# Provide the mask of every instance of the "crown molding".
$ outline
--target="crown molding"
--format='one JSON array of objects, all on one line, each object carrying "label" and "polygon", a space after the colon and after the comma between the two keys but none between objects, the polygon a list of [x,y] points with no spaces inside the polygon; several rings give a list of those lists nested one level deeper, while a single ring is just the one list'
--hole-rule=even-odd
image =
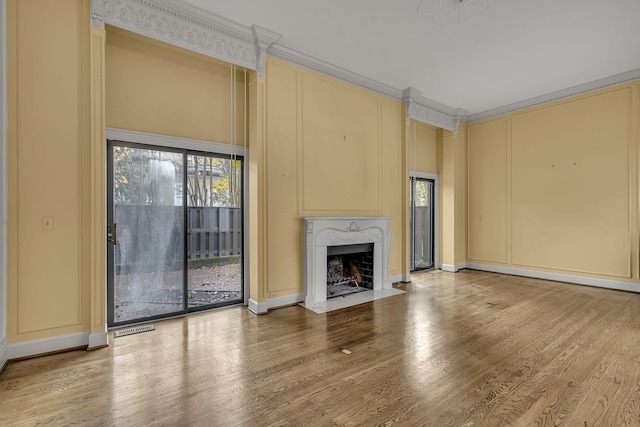
[{"label": "crown molding", "polygon": [[568,88],[525,100],[492,109],[471,115],[467,117],[467,122],[472,122],[502,115],[548,103],[572,97],[617,85],[640,79],[640,69],[637,69],[618,74],[601,79]]},{"label": "crown molding", "polygon": [[409,87],[403,91],[402,100],[406,102],[407,110],[406,114],[408,118],[455,132],[457,132],[458,126],[461,121],[465,122],[467,111],[459,108],[455,109],[424,97],[421,92],[413,88]]},{"label": "crown molding", "polygon": [[402,91],[369,78],[340,67],[330,64],[320,59],[305,54],[295,50],[278,44],[274,44],[268,49],[267,53],[271,56],[325,75],[383,95],[398,100],[402,98]]},{"label": "crown molding", "polygon": [[183,48],[234,64],[255,70],[257,66],[256,42],[250,29],[241,26],[216,15],[182,4],[178,6],[172,3],[158,0],[91,0],[91,26],[104,29],[104,25],[108,24]]},{"label": "crown molding", "polygon": [[252,25],[251,30],[254,38],[256,49],[257,65],[258,77],[265,78],[267,49],[273,45],[281,36],[281,35],[256,25]]},{"label": "crown molding", "polygon": [[465,120],[466,111],[452,108],[424,97],[422,93],[412,88],[403,91],[282,45],[277,43],[281,35],[264,28],[254,25],[248,28],[206,11],[175,0],[91,0],[91,26],[104,29],[105,24],[111,25],[192,51],[257,71],[260,77],[265,77],[265,62],[267,54],[272,56],[319,73],[397,100],[407,101],[407,117],[455,132],[459,122]]}]

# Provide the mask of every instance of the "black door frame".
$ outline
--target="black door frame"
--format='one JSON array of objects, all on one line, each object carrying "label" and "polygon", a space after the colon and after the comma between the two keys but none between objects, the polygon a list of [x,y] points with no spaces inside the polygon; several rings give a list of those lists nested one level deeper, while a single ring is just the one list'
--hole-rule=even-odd
[{"label": "black door frame", "polygon": [[[124,141],[120,139],[107,139],[107,189],[106,193],[107,199],[107,252],[107,323],[109,328],[142,323],[156,320],[169,318],[222,307],[246,304],[245,267],[245,166],[244,156],[213,152],[144,143]],[[183,178],[182,182],[183,216],[183,309],[179,311],[119,322],[115,322],[114,257],[114,246],[111,242],[111,226],[114,222],[113,183],[113,149],[114,145],[139,149],[145,149],[176,153],[181,153],[183,157]],[[187,247],[187,212],[188,208],[187,199],[187,159],[189,155],[214,157],[226,159],[240,160],[242,181],[240,198],[241,218],[241,253],[240,260],[241,282],[241,299],[228,302],[223,302],[194,307],[188,307],[188,270]]]},{"label": "black door frame", "polygon": [[[412,172],[409,178],[409,189],[410,193],[409,197],[410,205],[410,239],[409,243],[410,247],[409,266],[410,272],[415,272],[439,268],[439,257],[438,253],[439,247],[438,241],[439,237],[438,229],[439,209],[439,193],[438,188],[439,182],[437,175]],[[416,181],[423,181],[430,182],[432,186],[430,205],[431,206],[430,223],[430,229],[431,265],[418,268],[415,267],[415,202],[415,198],[414,194]]]}]

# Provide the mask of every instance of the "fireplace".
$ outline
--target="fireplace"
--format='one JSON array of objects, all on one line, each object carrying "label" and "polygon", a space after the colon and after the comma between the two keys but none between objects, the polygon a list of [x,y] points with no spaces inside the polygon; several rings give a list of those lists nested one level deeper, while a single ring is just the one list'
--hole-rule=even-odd
[{"label": "fireplace", "polygon": [[[328,306],[345,306],[352,305],[404,292],[393,288],[388,273],[388,266],[392,235],[389,225],[390,217],[304,217],[304,290],[305,298],[303,306],[317,312],[325,312],[334,309]],[[363,288],[371,292],[351,292],[344,298],[328,298],[328,284],[330,280],[338,281],[340,268],[335,258],[341,259],[343,275],[347,282],[350,275],[344,276],[344,269],[350,269],[349,261],[354,264],[363,263],[360,267],[356,266],[362,277]],[[333,261],[333,273],[329,272]],[[338,304],[335,300],[344,300]],[[366,261],[368,257],[368,269]]]},{"label": "fireplace", "polygon": [[327,298],[331,298],[369,290],[373,290],[373,243],[364,244],[329,246],[327,248]]}]

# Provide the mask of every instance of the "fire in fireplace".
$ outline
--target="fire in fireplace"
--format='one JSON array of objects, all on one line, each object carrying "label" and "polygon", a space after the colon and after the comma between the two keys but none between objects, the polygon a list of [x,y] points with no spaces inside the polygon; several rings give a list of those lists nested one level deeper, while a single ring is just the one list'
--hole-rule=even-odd
[{"label": "fire in fireplace", "polygon": [[373,290],[373,275],[374,243],[367,243],[365,244],[358,244],[334,246],[327,246],[327,298],[335,297],[363,291]]}]

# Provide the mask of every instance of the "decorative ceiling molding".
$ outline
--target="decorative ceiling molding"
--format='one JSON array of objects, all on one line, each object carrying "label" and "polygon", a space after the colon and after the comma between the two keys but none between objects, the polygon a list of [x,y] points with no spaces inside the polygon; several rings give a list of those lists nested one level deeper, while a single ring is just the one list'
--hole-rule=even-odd
[{"label": "decorative ceiling molding", "polygon": [[372,91],[397,100],[400,100],[402,96],[402,91],[340,67],[328,63],[295,50],[278,44],[273,44],[267,51],[269,55],[274,57],[337,79]]},{"label": "decorative ceiling molding", "polygon": [[460,109],[455,109],[425,98],[420,91],[410,87],[403,91],[402,100],[406,102],[407,108],[407,118],[415,120],[438,127],[452,131],[457,132],[458,126],[461,121],[464,122],[466,118],[466,110]]},{"label": "decorative ceiling molding", "polygon": [[259,77],[264,78],[265,76],[265,66],[267,50],[270,47],[281,37],[281,35],[256,25],[252,25],[251,29],[254,39],[256,48],[257,66]]},{"label": "decorative ceiling molding", "polygon": [[503,106],[471,115],[466,118],[466,122],[472,122],[506,114],[521,110],[587,93],[636,80],[640,80],[640,69],[636,69],[624,73],[618,74],[587,83],[536,97]]},{"label": "decorative ceiling molding", "polygon": [[155,0],[91,0],[91,23],[94,27],[103,28],[105,23],[183,48],[254,70],[257,68],[256,44],[251,30],[238,25],[212,14],[183,5],[178,9],[175,5]]},{"label": "decorative ceiling molding", "polygon": [[461,23],[468,18],[478,16],[484,13],[489,8],[489,0],[423,0],[418,7],[418,13],[422,15],[431,17],[432,21],[437,24],[447,24],[455,22]]},{"label": "decorative ceiling molding", "polygon": [[297,51],[277,43],[281,35],[255,25],[247,28],[205,11],[174,0],[91,0],[91,26],[102,28],[108,24],[192,51],[257,71],[262,78],[265,74],[265,59],[267,54],[322,74],[394,99],[407,101],[407,117],[455,132],[460,121],[464,121],[466,111],[452,108],[428,99],[420,92],[411,88],[403,91]]}]

